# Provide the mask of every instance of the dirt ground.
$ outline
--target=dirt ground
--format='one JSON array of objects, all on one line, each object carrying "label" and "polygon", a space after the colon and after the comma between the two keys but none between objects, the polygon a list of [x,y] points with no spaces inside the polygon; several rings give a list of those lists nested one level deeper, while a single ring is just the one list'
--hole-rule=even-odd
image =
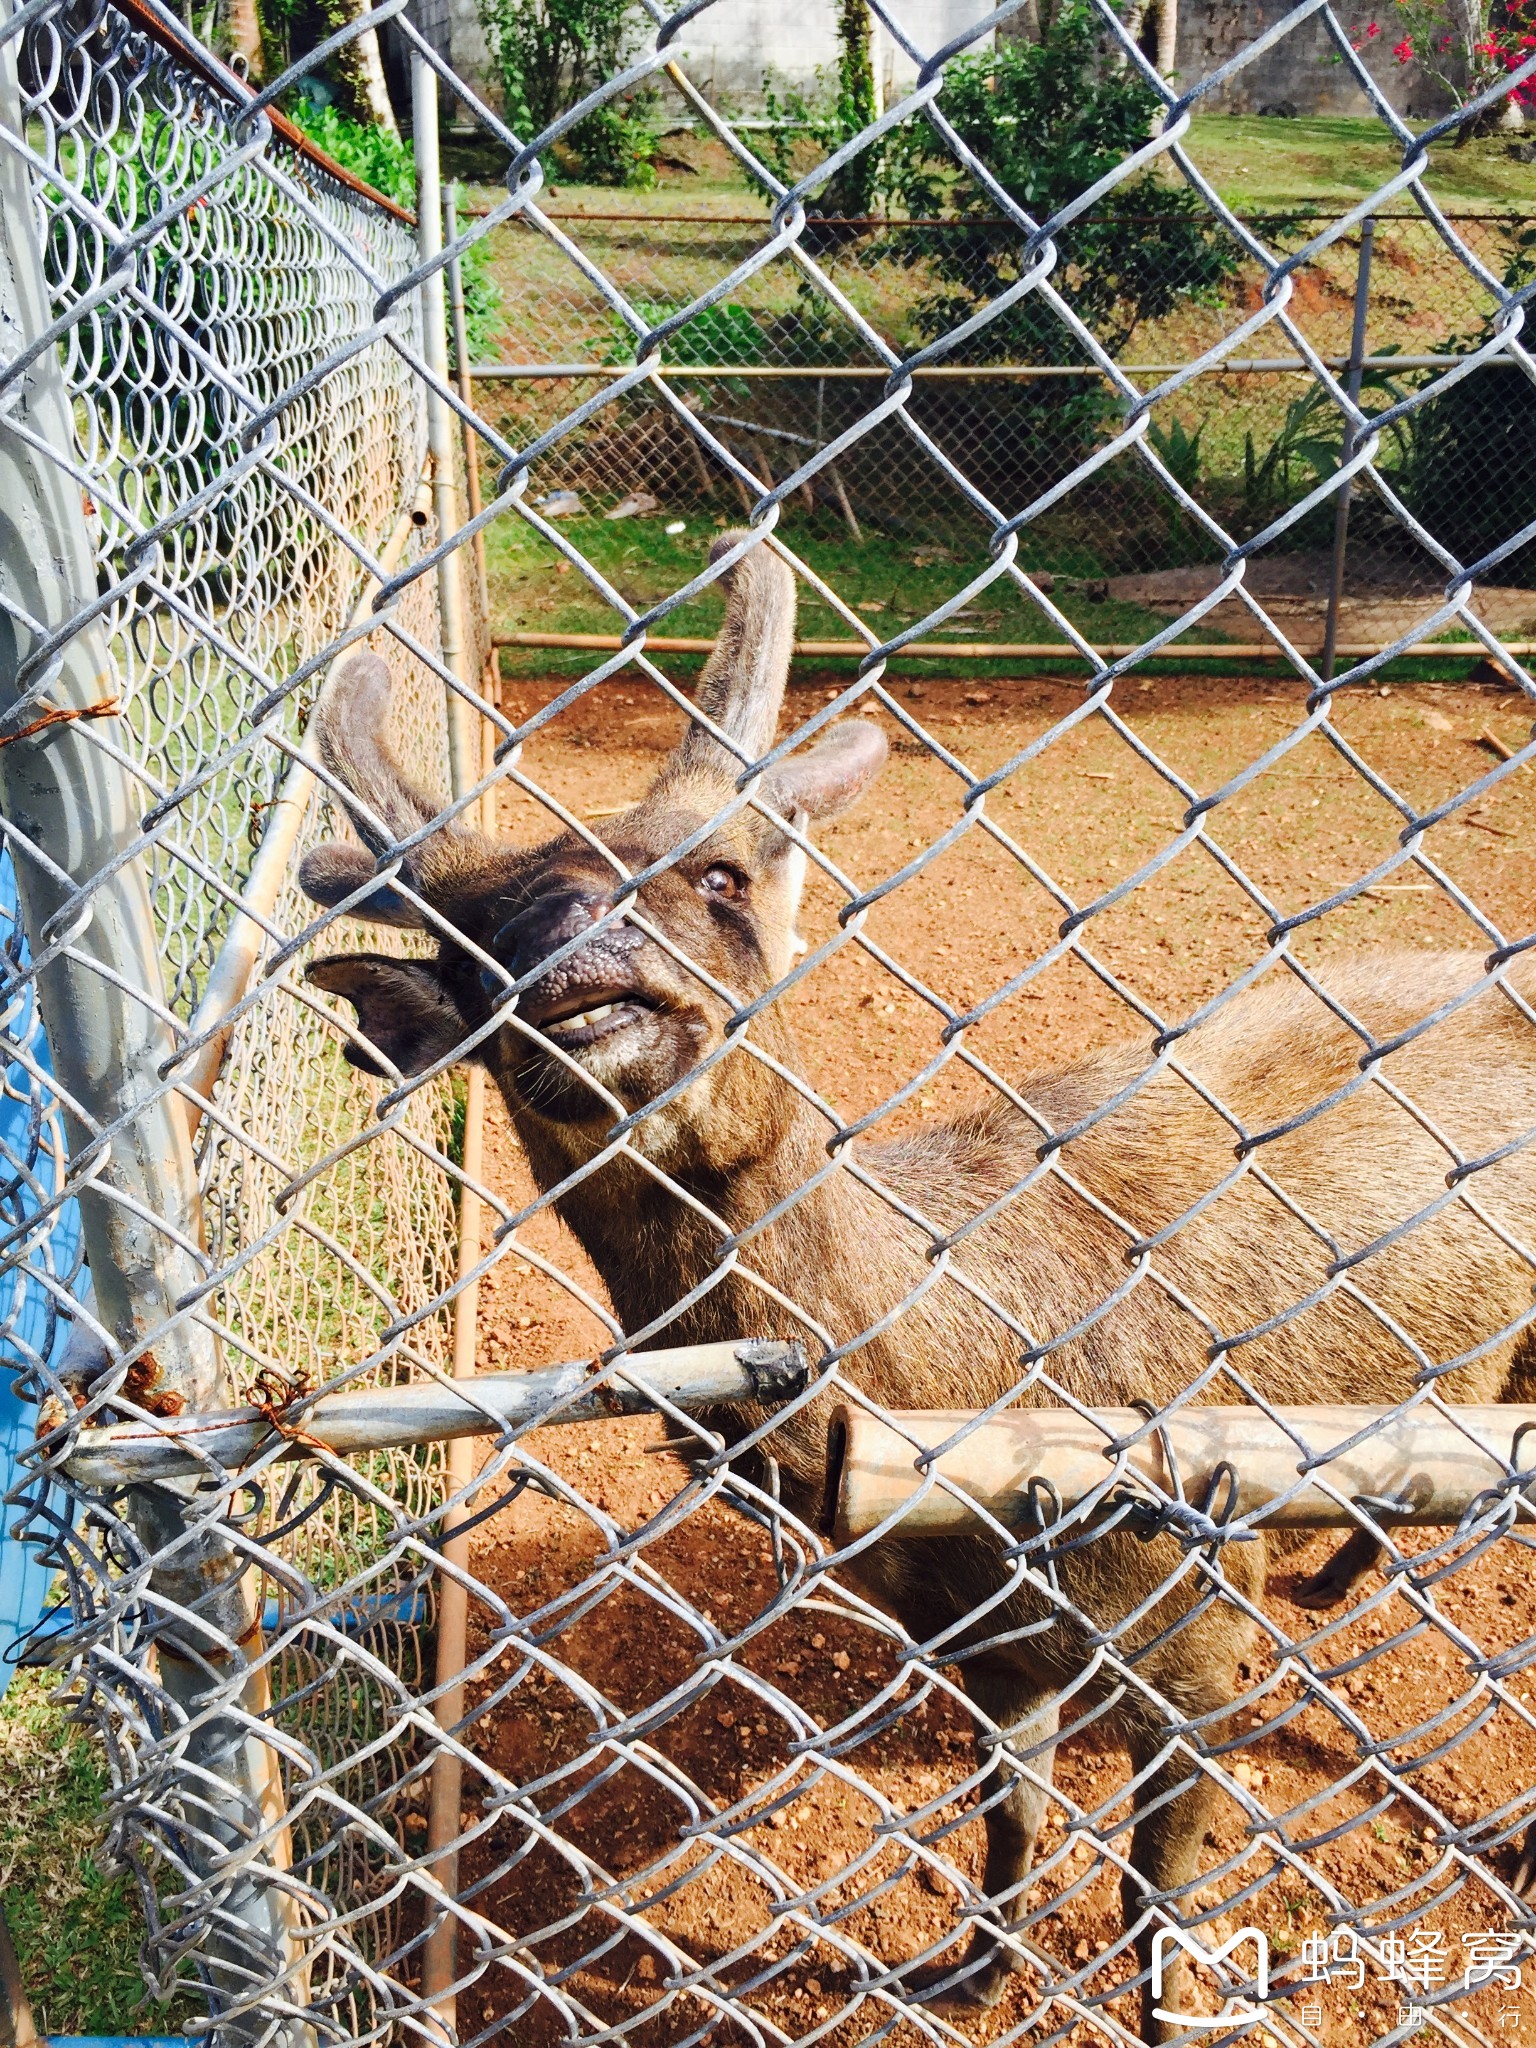
[{"label": "dirt ground", "polygon": [[[764,1533],[697,1484],[644,1420],[541,1431],[525,1447],[555,1491],[525,1490],[477,1531],[474,1568],[494,1596],[472,1608],[474,1748],[519,1797],[467,1783],[466,1897],[508,1937],[459,2008],[459,2035],[552,2044],[564,2028],[528,1975],[536,1966],[589,2018],[646,2048],[699,2040],[918,2040],[880,1986],[884,1969],[961,1949],[959,1879],[981,1876],[970,1721],[954,1675],[902,1684],[881,1622],[833,1589],[753,1634],[776,1586]],[[1321,1534],[1272,1570],[1264,1601],[1271,1632],[1249,1676],[1259,1692],[1206,1853],[1206,1903],[1268,1933],[1276,1976],[1297,1980],[1263,2038],[1368,2043],[1405,2022],[1404,1987],[1368,1962],[1361,1985],[1301,1981],[1303,1944],[1337,1903],[1371,1903],[1437,1992],[1500,1952],[1462,1939],[1508,1925],[1478,1872],[1511,1873],[1536,1777],[1536,1704],[1523,1665],[1536,1655],[1536,1604],[1524,1545],[1506,1536],[1438,1583],[1437,1608],[1474,1650],[1394,1596],[1365,1614],[1308,1615],[1288,1595],[1338,1540]],[[1081,2008],[1108,1995],[1113,2020],[1132,2029],[1115,1866],[1086,1828],[1123,1856],[1126,1758],[1091,1726],[1063,1741],[1031,1895],[1029,1937],[1079,1999],[1041,2002],[1040,1977],[1021,1973],[993,2012],[949,2020],[964,2041],[1114,2039]],[[1188,803],[1102,717],[1069,730],[988,798],[988,815],[1079,904],[1123,878],[1175,833]],[[979,1000],[1052,942],[1063,912],[1006,847],[975,826],[871,912],[865,935],[957,1007]],[[1289,914],[1370,868],[1396,845],[1402,818],[1316,733],[1216,810],[1209,833],[1276,910]],[[1263,951],[1268,917],[1197,844],[1087,928],[1096,961],[1158,1016],[1180,1016]],[[853,939],[789,999],[810,1076],[849,1118],[875,1108],[938,1047],[937,1015]],[[1421,687],[1341,697],[1333,728],[1407,802],[1423,808],[1484,774],[1530,730],[1520,699],[1485,688]],[[1118,713],[1138,742],[1200,793],[1216,788],[1302,722],[1302,690],[1269,680],[1130,680]],[[597,816],[639,794],[678,719],[642,679],[620,675],[531,742],[523,767],[573,809]],[[874,795],[824,835],[827,852],[860,887],[898,870],[961,817],[962,782],[887,713],[895,753]],[[1081,962],[1068,958],[991,1016],[975,1043],[1010,1081],[1149,1028]],[[1536,832],[1527,770],[1427,837],[1426,851],[1508,938],[1531,930]],[[901,706],[975,775],[996,769],[1081,701],[1067,681],[967,682],[896,683]],[[482,1290],[480,1367],[517,1370],[590,1354],[603,1335],[591,1313],[527,1259],[508,1254]],[[1296,941],[1311,961],[1361,948],[1485,947],[1484,934],[1411,866]],[[1536,1971],[1527,1957],[1522,1986],[1485,1979],[1440,2038],[1536,2042]],[[981,1083],[953,1059],[884,1130],[977,1100]],[[601,1292],[570,1236],[542,1213],[522,1241],[580,1284]],[[499,1108],[491,1126],[489,1177],[515,1203],[533,1192]],[[835,928],[836,896],[813,877],[802,926],[813,945]],[[1371,1745],[1418,1764],[1398,1797],[1371,1769]],[[519,838],[547,829],[529,799],[512,797],[503,822]],[[790,711],[802,716],[839,685],[813,675],[792,687]],[[509,683],[507,709],[526,718],[555,686]],[[1331,1702],[1307,1696],[1299,1659],[1331,1677]],[[730,1990],[759,2018],[759,2032],[720,2003]],[[1486,1673],[1495,1658],[1513,1702],[1492,1699]],[[898,1820],[923,1857],[889,1839]]]}]

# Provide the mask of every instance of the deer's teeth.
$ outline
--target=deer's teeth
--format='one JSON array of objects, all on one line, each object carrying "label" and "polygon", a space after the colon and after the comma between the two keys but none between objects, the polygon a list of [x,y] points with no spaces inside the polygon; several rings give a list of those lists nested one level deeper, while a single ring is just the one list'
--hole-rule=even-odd
[{"label": "deer's teeth", "polygon": [[611,1002],[561,1020],[563,1029],[582,1029],[592,1027],[608,1018],[616,1006]]}]

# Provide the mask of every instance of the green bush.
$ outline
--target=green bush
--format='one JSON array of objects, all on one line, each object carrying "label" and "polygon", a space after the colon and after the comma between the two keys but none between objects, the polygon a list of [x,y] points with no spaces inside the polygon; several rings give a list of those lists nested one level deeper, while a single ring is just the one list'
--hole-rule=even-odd
[{"label": "green bush", "polygon": [[[330,104],[321,104],[307,96],[300,96],[288,115],[301,132],[348,171],[403,207],[415,207],[414,162],[410,145],[372,125],[356,121]],[[490,272],[487,246],[482,242],[470,248],[461,262],[468,341],[472,358],[483,354],[497,331],[501,294]]]},{"label": "green bush", "polygon": [[310,140],[344,168],[405,208],[414,206],[414,167],[410,145],[380,128],[357,121],[339,110],[333,103],[322,104],[307,95],[300,95],[289,110],[289,118]]},{"label": "green bush", "polygon": [[[951,63],[938,104],[956,131],[1014,202],[1042,221],[1080,195],[1150,139],[1159,102],[1137,74],[1106,63],[1098,20],[1085,0],[1065,0],[1042,42],[1011,41],[994,51]],[[1060,258],[1052,281],[1109,351],[1121,350],[1141,323],[1165,317],[1184,301],[1214,302],[1237,269],[1238,252],[1208,215],[1198,195],[1148,172],[1117,184],[1059,236]],[[918,306],[919,330],[937,339],[1007,289],[1020,275],[1021,237],[1015,228],[998,229],[993,194],[958,169],[924,124],[901,129],[887,151],[883,179],[893,202],[915,218],[958,218],[971,224],[971,233],[904,237],[891,251],[924,264],[941,286]],[[1074,348],[1046,301],[1032,292],[945,359],[949,361],[1055,363],[1070,359]]]},{"label": "green bush", "polygon": [[[1519,368],[1496,366],[1473,372],[1408,417],[1410,448],[1405,467],[1404,497],[1413,514],[1464,564],[1481,558],[1536,521],[1536,387]],[[1509,227],[1503,284],[1512,291],[1527,288],[1536,278],[1536,226],[1516,222]],[[1496,566],[1489,580],[1514,585],[1536,584],[1536,539],[1531,539]],[[1454,353],[1469,350],[1487,340],[1485,333],[1463,336],[1449,346]]]},{"label": "green bush", "polygon": [[[635,0],[479,0],[481,21],[500,75],[507,123],[521,136],[531,138],[625,66],[636,48],[646,16]],[[642,90],[601,106],[571,129],[556,147],[573,174],[589,182],[647,187],[655,184],[655,139],[647,120],[655,95]]]}]

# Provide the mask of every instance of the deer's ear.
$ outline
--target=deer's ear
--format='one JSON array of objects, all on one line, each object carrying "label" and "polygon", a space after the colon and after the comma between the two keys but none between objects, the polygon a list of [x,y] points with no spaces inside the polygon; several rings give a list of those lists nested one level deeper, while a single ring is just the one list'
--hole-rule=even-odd
[{"label": "deer's ear", "polygon": [[312,848],[301,860],[298,879],[301,887],[314,902],[331,909],[366,888],[370,892],[347,913],[368,922],[418,929],[424,928],[425,920],[418,908],[388,883],[375,880],[376,859],[364,846],[336,841]]},{"label": "deer's ear", "polygon": [[885,763],[889,747],[879,726],[865,720],[851,720],[835,725],[820,742],[804,754],[787,756],[768,776],[763,795],[782,813],[802,813],[811,818],[831,816],[855,803]]},{"label": "deer's ear", "polygon": [[[430,964],[377,955],[351,954],[327,957],[310,965],[305,976],[312,984],[345,998],[356,1007],[361,1035],[404,1077],[422,1072],[452,1052],[469,1028]],[[388,1075],[390,1071],[363,1046],[351,1042],[344,1048],[346,1060],[369,1074]]]}]

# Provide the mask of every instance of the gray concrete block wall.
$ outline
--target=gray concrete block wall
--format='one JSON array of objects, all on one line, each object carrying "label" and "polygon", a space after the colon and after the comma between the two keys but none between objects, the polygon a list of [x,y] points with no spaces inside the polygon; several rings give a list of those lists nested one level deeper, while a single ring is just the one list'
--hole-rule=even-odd
[{"label": "gray concrete block wall", "polygon": [[[1339,59],[1319,14],[1309,18],[1241,71],[1205,104],[1210,112],[1255,113],[1289,103],[1299,115],[1368,115],[1373,109],[1346,64]],[[1202,4],[1181,6],[1178,27],[1178,70],[1181,83],[1190,85],[1247,46],[1289,11],[1288,0],[1202,0]],[[1402,31],[1390,23],[1391,9],[1382,5],[1383,33],[1366,44],[1364,54],[1372,74],[1395,110],[1412,118],[1431,118],[1445,109],[1444,95],[1412,65],[1398,64],[1391,52]],[[1362,28],[1373,10],[1367,5],[1358,9]],[[1342,10],[1346,25],[1354,26],[1349,10]]]}]

